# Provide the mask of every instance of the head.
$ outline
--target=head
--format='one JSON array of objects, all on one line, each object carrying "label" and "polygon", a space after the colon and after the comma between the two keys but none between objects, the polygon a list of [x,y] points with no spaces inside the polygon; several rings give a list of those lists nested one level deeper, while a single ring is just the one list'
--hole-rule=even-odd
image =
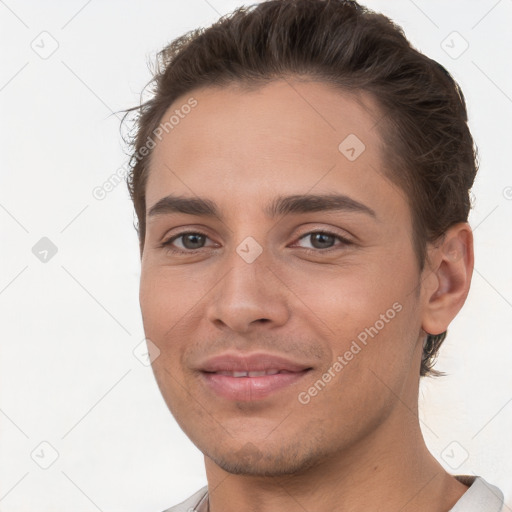
[{"label": "head", "polygon": [[[472,237],[467,222],[470,205],[469,194],[476,172],[476,157],[461,89],[442,66],[412,48],[399,28],[383,15],[373,13],[349,0],[273,0],[237,10],[206,30],[195,30],[175,40],[160,52],[152,98],[134,110],[138,113],[128,185],[137,216],[142,266],[140,299],[146,335],[161,351],[152,366],[164,397],[180,425],[203,452],[231,471],[245,471],[225,454],[243,455],[264,474],[301,468],[333,449],[345,449],[394,415],[398,396],[413,403],[419,375],[429,375],[447,327],[466,299],[472,268]],[[233,351],[243,353],[264,351],[286,356],[305,371],[298,381],[271,396],[230,401],[217,395],[203,380],[208,357]],[[296,441],[306,426],[318,434],[302,444]]]}]

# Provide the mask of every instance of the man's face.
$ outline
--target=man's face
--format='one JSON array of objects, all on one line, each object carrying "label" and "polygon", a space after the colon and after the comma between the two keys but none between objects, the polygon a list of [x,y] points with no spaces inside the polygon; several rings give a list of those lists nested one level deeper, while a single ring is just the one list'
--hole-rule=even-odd
[{"label": "man's face", "polygon": [[[248,93],[234,87],[220,89],[206,88],[193,92],[198,105],[165,135],[154,150],[146,192],[147,228],[142,263],[140,299],[146,337],[161,351],[152,366],[165,401],[183,430],[209,460],[228,471],[255,474],[285,474],[303,469],[331,456],[349,453],[354,444],[392,430],[384,427],[414,416],[419,367],[422,304],[425,300],[413,245],[411,213],[402,191],[384,177],[383,148],[377,127],[378,109],[368,96],[355,98],[320,83],[278,81]],[[270,207],[287,196],[330,195],[346,196],[338,209],[323,209],[323,202],[304,202],[270,216]],[[168,195],[207,200],[218,209],[217,215],[177,211],[168,204],[151,209]],[[163,117],[164,123],[188,98],[175,102]]]}]

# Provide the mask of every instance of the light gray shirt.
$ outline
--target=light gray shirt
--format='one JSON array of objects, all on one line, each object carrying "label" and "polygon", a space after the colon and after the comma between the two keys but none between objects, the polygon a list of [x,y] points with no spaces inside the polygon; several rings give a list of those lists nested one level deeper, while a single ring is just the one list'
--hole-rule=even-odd
[{"label": "light gray shirt", "polygon": [[[503,512],[504,497],[501,490],[485,481],[482,477],[461,476],[454,476],[464,484],[470,486],[469,488],[449,512]],[[181,503],[164,511],[165,512],[209,512],[207,486],[205,486]]]}]

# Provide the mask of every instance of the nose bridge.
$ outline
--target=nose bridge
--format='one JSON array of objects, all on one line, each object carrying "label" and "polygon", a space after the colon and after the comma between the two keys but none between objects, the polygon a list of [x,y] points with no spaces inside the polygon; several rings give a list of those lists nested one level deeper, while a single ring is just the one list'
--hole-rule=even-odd
[{"label": "nose bridge", "polygon": [[224,276],[218,284],[208,311],[209,320],[216,323],[221,322],[232,329],[238,331],[246,331],[253,322],[262,321],[266,323],[283,324],[288,316],[287,300],[284,286],[279,286],[279,282],[268,268],[272,266],[270,259],[270,253],[254,237],[246,237],[225,258],[224,262],[226,270]]}]

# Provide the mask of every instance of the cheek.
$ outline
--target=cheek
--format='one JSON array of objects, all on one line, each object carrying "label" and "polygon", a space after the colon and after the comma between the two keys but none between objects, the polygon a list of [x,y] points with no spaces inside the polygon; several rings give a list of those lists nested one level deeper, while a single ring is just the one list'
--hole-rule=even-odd
[{"label": "cheek", "polygon": [[333,269],[331,274],[311,273],[305,281],[302,277],[301,296],[304,303],[308,306],[310,319],[325,332],[333,362],[340,355],[350,363],[351,371],[359,372],[371,369],[400,377],[409,370],[420,326],[418,315],[418,300],[415,288],[418,278],[412,254],[410,259],[405,259],[395,255],[370,262],[366,261],[364,266],[353,265],[346,268]]},{"label": "cheek", "polygon": [[185,333],[183,320],[191,306],[185,298],[187,294],[179,293],[185,283],[164,267],[146,265],[142,267],[139,297],[145,336],[155,344],[160,351],[158,357],[152,361],[152,370],[163,397],[169,409],[175,417],[188,408],[185,389],[185,378],[181,361],[182,354],[186,348],[190,333]]},{"label": "cheek", "polygon": [[179,369],[180,340],[184,340],[184,337],[179,335],[180,321],[184,314],[184,305],[181,295],[175,292],[178,285],[175,281],[171,283],[162,269],[150,268],[144,268],[141,274],[139,297],[145,336],[157,346],[160,352],[158,358],[153,361],[152,367],[159,386],[170,378],[167,372],[169,372],[174,376]]},{"label": "cheek", "polygon": [[197,271],[192,272],[184,267],[174,268],[148,264],[142,267],[139,297],[145,336],[157,345],[160,352],[159,356],[153,363],[153,371],[165,398],[171,400],[183,391],[184,380],[189,377],[185,361],[189,352],[198,353],[197,341],[204,339],[205,331],[198,332],[204,325],[204,307],[208,292],[213,286],[207,278],[200,279]]},{"label": "cheek", "polygon": [[140,284],[139,300],[145,329],[149,338],[151,332],[155,337],[160,338],[166,333],[172,335],[174,329],[180,329],[180,323],[189,315],[193,313],[193,306],[197,304],[204,292],[198,287],[199,283],[193,281],[188,274],[180,270],[172,271],[168,268],[148,264],[142,268]]},{"label": "cheek", "polygon": [[294,276],[289,276],[294,288],[298,287],[297,295],[310,310],[310,314],[325,322],[326,326],[336,333],[343,333],[353,336],[378,322],[381,330],[381,314],[386,325],[397,316],[398,310],[411,298],[409,294],[412,277],[405,268],[400,272],[386,268],[380,263],[376,265],[355,265],[345,268],[333,268],[329,273],[310,270],[306,279],[303,274],[298,273]]}]

